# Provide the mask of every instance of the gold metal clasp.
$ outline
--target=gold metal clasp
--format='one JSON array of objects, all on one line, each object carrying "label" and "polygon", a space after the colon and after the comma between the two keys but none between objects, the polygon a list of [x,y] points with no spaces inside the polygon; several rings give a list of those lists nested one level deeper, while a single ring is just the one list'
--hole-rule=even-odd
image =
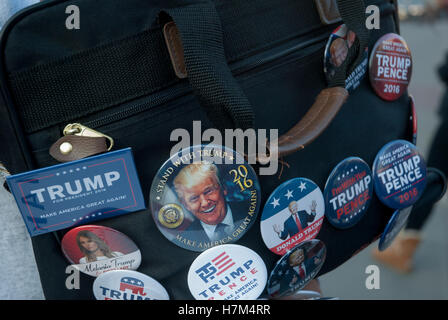
[{"label": "gold metal clasp", "polygon": [[114,140],[109,136],[92,129],[83,125],[79,123],[71,123],[73,124],[69,124],[64,128],[63,133],[65,136],[70,135],[82,136],[87,137],[104,137],[109,141],[109,145],[107,151],[109,151],[113,148],[114,144]]}]

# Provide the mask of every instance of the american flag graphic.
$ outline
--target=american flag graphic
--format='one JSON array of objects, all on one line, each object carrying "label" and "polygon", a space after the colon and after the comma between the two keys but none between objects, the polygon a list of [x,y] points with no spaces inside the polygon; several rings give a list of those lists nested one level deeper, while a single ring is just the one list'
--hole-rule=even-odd
[{"label": "american flag graphic", "polygon": [[218,276],[236,264],[235,263],[226,253],[227,252],[224,252],[222,253],[212,260],[213,265],[218,269],[218,273],[216,275]]},{"label": "american flag graphic", "polygon": [[204,265],[200,268],[195,271],[198,276],[206,283],[207,283],[211,280],[220,275],[230,268],[235,265],[235,263],[226,252],[223,252],[217,256],[209,262]]}]

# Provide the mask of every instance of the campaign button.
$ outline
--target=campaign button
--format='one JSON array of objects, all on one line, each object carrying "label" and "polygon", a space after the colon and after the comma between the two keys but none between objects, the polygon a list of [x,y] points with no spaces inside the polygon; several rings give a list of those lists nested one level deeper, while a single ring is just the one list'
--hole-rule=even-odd
[{"label": "campaign button", "polygon": [[101,274],[100,276],[96,278],[93,284],[93,291],[94,295],[97,300],[169,300],[169,295],[163,286],[156,280],[146,275],[136,271],[122,270],[116,270]]},{"label": "campaign button", "polygon": [[320,231],[323,221],[325,210],[325,204],[323,195],[319,187],[311,180],[304,178],[295,178],[285,182],[275,189],[266,202],[262,213],[260,227],[263,240],[267,247],[273,252],[280,255],[284,254],[290,249],[302,242],[315,238]]},{"label": "campaign button", "polygon": [[387,144],[378,152],[373,165],[373,176],[375,192],[378,197],[386,206],[396,209],[402,209],[413,205],[421,196],[426,185],[426,165],[424,159],[419,153],[417,147],[409,142],[404,140],[396,140]]},{"label": "campaign button", "polygon": [[399,34],[389,33],[384,35],[378,40],[374,46],[370,57],[369,66],[369,74],[370,82],[376,94],[384,100],[391,101],[398,99],[406,90],[410,81],[412,73],[412,59],[411,52],[406,42]]},{"label": "campaign button", "polygon": [[415,100],[413,96],[411,95],[409,95],[411,111],[410,119],[409,117],[410,126],[412,129],[412,142],[415,146],[417,144],[418,124],[417,119],[417,115],[415,105]]},{"label": "campaign button", "polygon": [[255,222],[260,206],[260,186],[255,172],[242,156],[233,150],[223,146],[209,145],[198,145],[179,151],[163,164],[153,180],[150,193],[150,201],[152,216],[158,228],[166,238],[180,247],[194,251],[204,251],[214,246],[235,242],[243,236]]},{"label": "campaign button", "polygon": [[407,221],[412,211],[412,206],[399,210],[396,210],[390,219],[386,227],[381,236],[378,246],[379,251],[382,251],[388,248],[393,241],[406,224]]},{"label": "campaign button", "polygon": [[278,261],[271,273],[268,282],[267,293],[273,298],[277,298],[294,295],[294,293],[303,288],[317,275],[324,263],[326,255],[326,247],[322,241],[315,239],[300,244],[289,251]]},{"label": "campaign button", "polygon": [[352,227],[359,222],[369,207],[373,192],[373,187],[372,174],[369,166],[365,161],[357,157],[349,157],[338,164],[333,170],[327,180],[324,191],[325,207],[325,214],[329,222],[337,228],[344,229]]},{"label": "campaign button", "polygon": [[288,296],[281,297],[280,300],[307,300],[319,298],[321,297],[321,294],[319,292],[308,290],[300,290]]},{"label": "campaign button", "polygon": [[[356,41],[356,35],[353,31],[349,30],[347,26],[344,24],[334,30],[327,43],[324,54],[324,72],[328,83],[330,83],[335,77],[338,70],[343,64],[347,58],[350,49]],[[361,62],[348,77],[345,82],[345,88],[350,93],[354,91],[359,86],[367,71],[368,59],[368,48],[366,48]]]},{"label": "campaign button", "polygon": [[191,293],[196,300],[254,300],[258,298],[264,290],[267,280],[267,269],[261,257],[254,251],[244,246],[232,244],[228,244],[214,247],[203,252],[195,259],[190,268],[188,274],[188,285]]},{"label": "campaign button", "polygon": [[70,263],[78,270],[89,275],[96,277],[105,272],[113,270],[124,269],[136,270],[140,265],[142,259],[140,250],[130,238],[118,231],[104,226],[88,225],[72,229],[64,235],[61,244],[63,253]]}]

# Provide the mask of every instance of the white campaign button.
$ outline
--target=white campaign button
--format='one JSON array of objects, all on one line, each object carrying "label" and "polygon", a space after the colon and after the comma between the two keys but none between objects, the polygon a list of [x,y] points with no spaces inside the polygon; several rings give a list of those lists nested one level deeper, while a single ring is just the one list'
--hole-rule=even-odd
[{"label": "white campaign button", "polygon": [[189,269],[188,278],[188,285],[191,293],[196,300],[254,300],[258,298],[264,290],[267,280],[267,269],[261,257],[254,251],[244,246],[232,244],[226,244],[209,249],[198,256]]},{"label": "white campaign button", "polygon": [[153,278],[139,272],[124,270],[115,270],[103,274],[96,278],[93,284],[93,291],[94,295],[97,300],[169,300],[169,295],[163,286]]}]

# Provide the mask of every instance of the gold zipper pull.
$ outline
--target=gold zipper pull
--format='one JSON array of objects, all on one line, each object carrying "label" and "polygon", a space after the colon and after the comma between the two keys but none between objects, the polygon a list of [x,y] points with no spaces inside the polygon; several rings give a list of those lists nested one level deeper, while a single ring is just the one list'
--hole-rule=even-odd
[{"label": "gold zipper pull", "polygon": [[114,141],[111,137],[92,129],[83,125],[79,123],[71,123],[73,124],[69,124],[64,128],[63,132],[64,136],[71,135],[81,136],[88,137],[104,137],[109,141],[109,145],[106,151],[110,151],[113,147],[114,145]]}]

